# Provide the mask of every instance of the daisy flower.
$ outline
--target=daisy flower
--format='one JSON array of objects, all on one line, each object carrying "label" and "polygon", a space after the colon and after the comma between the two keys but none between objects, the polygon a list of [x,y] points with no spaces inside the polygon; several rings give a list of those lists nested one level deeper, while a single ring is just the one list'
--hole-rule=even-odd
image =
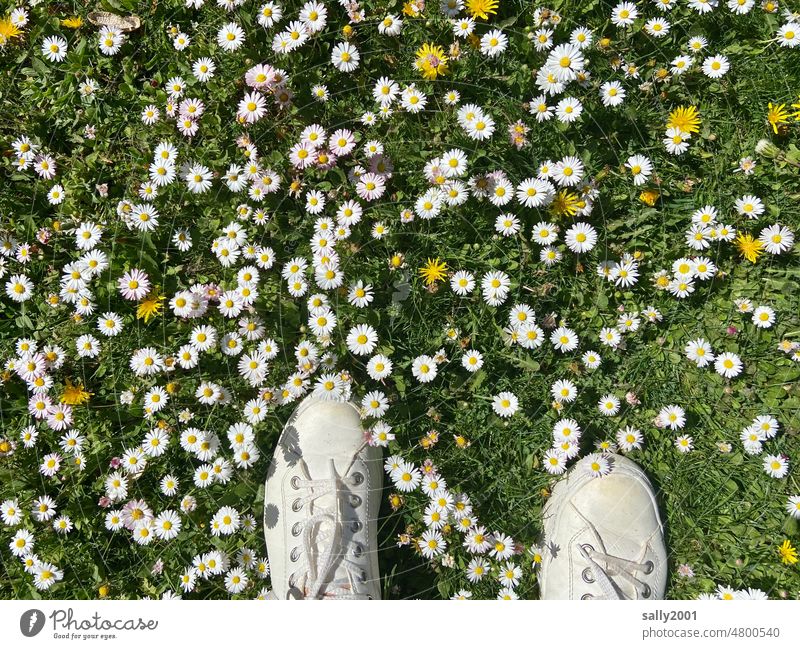
[{"label": "daisy flower", "polygon": [[714,364],[716,372],[726,378],[734,378],[741,373],[743,366],[742,362],[737,354],[726,352],[717,355]]},{"label": "daisy flower", "polygon": [[505,391],[507,392],[501,392],[493,397],[492,408],[497,415],[503,418],[511,417],[518,409],[518,399],[513,393]]}]

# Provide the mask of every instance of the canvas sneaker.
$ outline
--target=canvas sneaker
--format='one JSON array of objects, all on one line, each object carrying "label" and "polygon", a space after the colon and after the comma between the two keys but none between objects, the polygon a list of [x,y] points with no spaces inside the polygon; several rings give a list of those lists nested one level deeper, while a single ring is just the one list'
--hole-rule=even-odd
[{"label": "canvas sneaker", "polygon": [[603,456],[610,464],[610,472],[602,477],[593,477],[590,466],[591,458],[584,458],[573,467],[565,478],[557,483],[543,511],[544,549],[539,582],[542,599],[662,599],[665,593],[667,570],[667,561],[663,530],[653,489],[643,471],[632,461],[620,455],[608,454]]},{"label": "canvas sneaker", "polygon": [[357,408],[350,402],[321,400],[309,395],[296,409],[282,431],[267,476],[265,490],[264,527],[273,588],[272,596],[279,599],[380,599],[381,594],[377,550],[377,522],[381,498],[383,474],[380,448],[368,445]]}]

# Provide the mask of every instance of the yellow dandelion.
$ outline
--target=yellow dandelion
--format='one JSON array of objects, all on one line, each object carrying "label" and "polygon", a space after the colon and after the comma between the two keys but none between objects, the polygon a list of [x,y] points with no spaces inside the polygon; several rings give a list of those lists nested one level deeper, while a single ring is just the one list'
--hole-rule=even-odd
[{"label": "yellow dandelion", "polygon": [[[790,107],[796,109],[796,111],[791,115],[795,120],[796,121],[800,121],[800,103],[793,103]],[[800,96],[797,98],[800,99]]]},{"label": "yellow dandelion", "polygon": [[447,270],[447,266],[446,262],[441,262],[438,257],[434,259],[429,258],[424,266],[419,269],[419,273],[425,281],[425,285],[430,285],[445,278],[445,274]]},{"label": "yellow dandelion", "polygon": [[61,25],[70,29],[77,29],[81,27],[83,23],[82,18],[75,16],[73,16],[68,18],[61,20]]},{"label": "yellow dandelion", "polygon": [[754,239],[750,233],[744,234],[740,233],[737,238],[736,243],[738,250],[743,257],[752,263],[755,263],[762,252],[763,245],[761,241]]},{"label": "yellow dandelion", "polygon": [[403,9],[403,14],[412,17],[416,17],[420,14],[420,10],[416,2],[405,2]]},{"label": "yellow dandelion", "polygon": [[550,212],[557,216],[575,216],[579,207],[580,200],[576,193],[565,190],[561,190],[556,195],[550,207]]},{"label": "yellow dandelion", "polygon": [[144,319],[145,324],[149,323],[154,317],[161,314],[165,297],[156,292],[149,296],[138,305],[136,315],[137,319]]},{"label": "yellow dandelion", "polygon": [[11,21],[10,17],[6,17],[0,20],[0,46],[4,46],[9,39],[18,37],[21,32],[18,26]]},{"label": "yellow dandelion", "polygon": [[69,379],[66,379],[66,385],[60,399],[61,403],[69,405],[81,405],[89,401],[91,394],[90,392],[86,391],[82,385],[73,385]]},{"label": "yellow dandelion", "polygon": [[700,121],[697,106],[691,105],[687,107],[683,106],[679,107],[670,113],[667,123],[667,128],[676,128],[687,134],[696,133],[699,131]]},{"label": "yellow dandelion", "polygon": [[778,126],[788,122],[789,115],[786,109],[786,105],[782,104],[774,105],[771,101],[768,105],[767,121],[772,127],[774,133],[778,134]]},{"label": "yellow dandelion", "polygon": [[490,15],[496,14],[499,4],[498,0],[467,0],[467,12],[474,18],[480,18],[488,21]]},{"label": "yellow dandelion", "polygon": [[448,72],[448,58],[441,46],[433,44],[425,43],[416,53],[415,67],[421,72],[423,77],[430,80],[435,80],[437,76],[444,75]]},{"label": "yellow dandelion", "polygon": [[798,562],[798,557],[796,548],[791,543],[788,539],[783,541],[782,545],[778,547],[778,552],[783,563],[787,565],[792,565]]},{"label": "yellow dandelion", "polygon": [[639,200],[643,203],[651,207],[653,207],[660,195],[659,191],[652,189],[645,189],[640,193]]}]

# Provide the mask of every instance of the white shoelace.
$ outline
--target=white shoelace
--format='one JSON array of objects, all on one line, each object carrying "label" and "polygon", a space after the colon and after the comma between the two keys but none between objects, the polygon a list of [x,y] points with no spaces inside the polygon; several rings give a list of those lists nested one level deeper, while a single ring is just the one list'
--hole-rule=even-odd
[{"label": "white shoelace", "polygon": [[[614,600],[628,599],[622,589],[614,578],[621,578],[634,585],[638,598],[648,599],[652,592],[651,587],[645,582],[637,577],[636,573],[647,575],[653,572],[654,566],[652,561],[641,563],[607,553],[601,536],[597,528],[572,504],[573,509],[586,524],[596,540],[600,550],[595,549],[592,545],[585,543],[578,543],[577,548],[588,564],[587,570],[593,575],[593,580],[601,589],[605,599]],[[585,571],[581,574],[584,581],[590,584]]]},{"label": "white shoelace", "polygon": [[[302,535],[302,551],[292,559],[302,562],[290,576],[290,584],[304,592],[304,597],[312,599],[370,599],[369,595],[357,591],[359,580],[355,576],[363,574],[363,569],[347,557],[347,547],[351,543],[343,537],[341,509],[343,495],[342,488],[348,484],[355,486],[360,484],[355,478],[347,475],[349,468],[341,478],[337,476],[335,466],[332,459],[329,468],[330,478],[314,479],[310,476],[306,464],[301,464],[307,479],[294,478],[293,485],[296,489],[306,491],[306,495],[295,500],[293,507],[301,508],[316,502],[324,496],[330,496],[334,503],[333,507],[315,507],[314,513],[304,520]],[[345,573],[337,578],[329,574],[339,559]],[[294,548],[293,554],[300,548]]]},{"label": "white shoelace", "polygon": [[[641,599],[647,599],[651,593],[651,589],[649,585],[637,577],[635,573],[650,574],[653,569],[653,562],[641,563],[612,555],[594,549],[590,544],[577,544],[578,549],[589,565],[589,569],[596,582],[603,592],[605,599],[614,600],[627,599],[622,590],[613,577],[623,578],[635,586],[637,594]],[[584,581],[587,581],[584,575]]]}]

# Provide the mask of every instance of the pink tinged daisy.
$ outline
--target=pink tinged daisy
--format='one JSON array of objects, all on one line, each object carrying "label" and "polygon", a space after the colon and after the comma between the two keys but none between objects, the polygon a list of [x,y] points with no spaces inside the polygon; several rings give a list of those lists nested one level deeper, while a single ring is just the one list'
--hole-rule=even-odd
[{"label": "pink tinged daisy", "polygon": [[361,198],[367,201],[372,201],[381,198],[385,191],[385,180],[384,176],[369,172],[367,172],[360,177],[357,184],[356,191]]},{"label": "pink tinged daisy", "polygon": [[346,129],[340,129],[331,134],[328,143],[329,149],[337,156],[344,156],[350,153],[355,147],[355,138],[352,132]]},{"label": "pink tinged daisy", "polygon": [[117,282],[118,288],[123,298],[134,301],[141,299],[149,293],[151,285],[147,274],[139,269],[134,268],[123,275]]}]

